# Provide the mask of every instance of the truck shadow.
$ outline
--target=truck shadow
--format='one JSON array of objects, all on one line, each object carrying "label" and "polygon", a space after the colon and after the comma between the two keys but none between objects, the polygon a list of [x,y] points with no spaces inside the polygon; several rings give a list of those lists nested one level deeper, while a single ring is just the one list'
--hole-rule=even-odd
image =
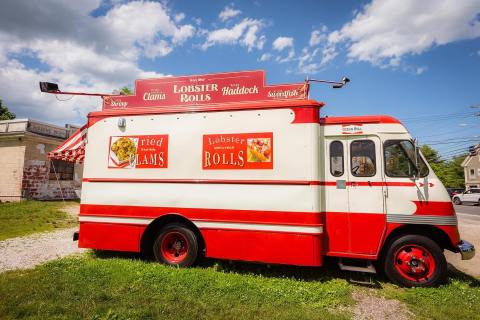
[{"label": "truck shadow", "polygon": [[[204,269],[212,268],[216,271],[244,275],[256,275],[269,278],[277,278],[290,279],[309,282],[312,281],[326,282],[341,279],[355,285],[371,288],[382,288],[384,284],[391,282],[381,272],[374,274],[344,271],[340,270],[335,259],[326,257],[322,267],[309,267],[282,265],[278,265],[238,261],[221,260],[206,258],[201,259],[194,268]],[[136,253],[92,250],[92,254],[95,258],[102,259],[113,259],[115,258],[137,260],[143,261],[147,263],[158,263],[151,257]],[[466,284],[470,287],[480,287],[480,280],[465,273],[457,269],[452,265],[448,263],[448,283],[455,281],[460,281]]]}]

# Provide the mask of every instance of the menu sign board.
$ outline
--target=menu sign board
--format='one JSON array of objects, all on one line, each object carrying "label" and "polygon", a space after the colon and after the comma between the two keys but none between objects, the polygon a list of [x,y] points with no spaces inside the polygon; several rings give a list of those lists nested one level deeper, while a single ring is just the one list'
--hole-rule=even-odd
[{"label": "menu sign board", "polygon": [[206,170],[238,169],[273,169],[273,132],[265,132],[263,133],[246,133],[224,134],[209,134],[203,136],[202,161],[202,168]]},{"label": "menu sign board", "polygon": [[109,168],[130,169],[155,168],[168,168],[168,135],[141,135],[137,136],[110,136],[108,166]]},{"label": "menu sign board", "polygon": [[150,107],[190,106],[211,104],[256,101],[308,99],[308,84],[304,83],[277,85],[265,85],[265,74],[263,70],[250,71],[175,77],[167,77],[156,79],[137,80],[135,84],[135,94],[128,96],[123,95],[103,97],[103,110]]}]

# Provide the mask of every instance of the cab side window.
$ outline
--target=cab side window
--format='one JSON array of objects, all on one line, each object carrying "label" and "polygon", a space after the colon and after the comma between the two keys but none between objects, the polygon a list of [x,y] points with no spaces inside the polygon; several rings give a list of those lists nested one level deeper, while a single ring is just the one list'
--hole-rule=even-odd
[{"label": "cab side window", "polygon": [[375,175],[376,171],[375,144],[372,140],[357,140],[350,143],[351,165],[351,172],[353,176],[360,177],[371,177]]},{"label": "cab side window", "polygon": [[[388,177],[411,177],[418,173],[415,163],[415,148],[412,142],[408,140],[386,140],[384,144],[385,172]],[[428,168],[421,157],[417,154],[417,159],[421,177],[428,175]]]},{"label": "cab side window", "polygon": [[330,143],[330,150],[329,148],[330,156],[330,171],[333,176],[338,177],[342,176],[344,172],[344,156],[343,143],[340,141],[334,141]]}]

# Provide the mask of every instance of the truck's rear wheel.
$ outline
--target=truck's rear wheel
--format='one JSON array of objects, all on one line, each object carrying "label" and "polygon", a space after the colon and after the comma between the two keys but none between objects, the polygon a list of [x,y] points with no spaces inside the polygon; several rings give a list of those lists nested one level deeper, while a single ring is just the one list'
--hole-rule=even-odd
[{"label": "truck's rear wheel", "polygon": [[196,261],[198,254],[198,241],[195,233],[183,224],[173,223],[167,225],[161,229],[154,243],[153,248],[154,255],[157,261],[169,265],[174,265],[182,267],[187,267],[192,265]]},{"label": "truck's rear wheel", "polygon": [[387,250],[383,260],[385,273],[392,281],[402,286],[411,287],[415,286],[420,287],[429,287],[438,285],[444,282],[446,278],[447,268],[446,260],[440,247],[433,241],[425,236],[415,235],[407,235],[395,239]]}]

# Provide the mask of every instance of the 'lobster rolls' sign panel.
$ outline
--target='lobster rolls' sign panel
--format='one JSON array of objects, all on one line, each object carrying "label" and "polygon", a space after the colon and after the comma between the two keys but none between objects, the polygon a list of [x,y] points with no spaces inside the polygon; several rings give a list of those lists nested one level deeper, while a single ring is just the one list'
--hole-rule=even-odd
[{"label": "'lobster rolls' sign panel", "polygon": [[273,132],[266,132],[263,133],[213,134],[203,135],[202,168],[206,170],[238,169],[273,169]]},{"label": "'lobster rolls' sign panel", "polygon": [[111,168],[134,169],[149,168],[168,168],[168,135],[140,135],[138,136],[114,136],[110,137],[108,167]]},{"label": "'lobster rolls' sign panel", "polygon": [[193,106],[224,103],[260,101],[308,99],[308,83],[272,85],[265,85],[265,71],[259,70],[257,71],[248,71],[177,77],[167,77],[155,79],[144,79],[135,81],[135,95],[105,96],[103,102],[103,110],[116,109],[124,109],[148,107],[160,108],[164,107]]}]

